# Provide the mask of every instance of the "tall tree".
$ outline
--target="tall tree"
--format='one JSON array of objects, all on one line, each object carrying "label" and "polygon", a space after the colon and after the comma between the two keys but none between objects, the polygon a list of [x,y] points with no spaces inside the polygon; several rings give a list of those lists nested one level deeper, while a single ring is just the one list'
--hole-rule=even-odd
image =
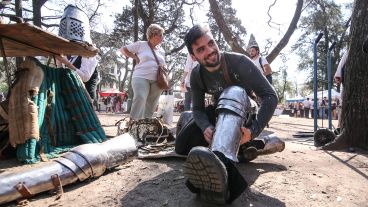
[{"label": "tall tree", "polygon": [[[242,53],[247,55],[248,54],[243,47],[244,45],[241,38],[239,38],[235,35],[233,28],[228,26],[229,19],[225,16],[226,12],[222,10],[217,0],[209,0],[210,5],[210,9],[217,24],[226,41],[233,51],[236,52]],[[301,14],[303,5],[303,0],[298,0],[295,12],[292,20],[287,31],[286,32],[283,37],[276,46],[266,58],[270,64],[275,58],[276,58],[281,51],[287,44],[291,36],[295,30]],[[232,6],[228,2],[227,5]]]},{"label": "tall tree", "polygon": [[[241,25],[241,21],[236,16],[236,10],[232,8],[231,4],[232,0],[226,0],[217,2],[216,0],[209,0],[210,6],[210,10],[211,12],[207,14],[209,18],[211,29],[221,48],[226,49],[228,45],[232,51],[237,52],[244,54],[248,54],[247,53],[244,48],[245,44],[243,40],[247,33],[245,28]],[[227,44],[223,43],[223,39],[225,40]]]},{"label": "tall tree", "polygon": [[318,71],[318,90],[325,89],[327,88],[327,52],[330,45],[334,42],[338,42],[335,48],[332,63],[332,74],[336,71],[337,64],[340,59],[341,50],[346,47],[347,41],[345,33],[346,32],[349,20],[344,19],[342,14],[341,5],[337,5],[333,0],[313,0],[306,6],[306,15],[301,18],[299,28],[301,28],[302,34],[292,48],[301,57],[298,66],[299,70],[308,72],[309,76],[308,80],[306,84],[312,89],[313,87],[313,55],[311,46],[312,46],[316,37],[321,31],[325,34],[318,45],[318,57],[317,61]]},{"label": "tall tree", "polygon": [[350,48],[348,58],[346,65],[343,97],[342,108],[342,117],[343,121],[342,132],[333,143],[332,143],[322,148],[326,150],[340,150],[349,147],[358,147],[368,149],[368,129],[367,125],[368,121],[368,86],[367,82],[368,78],[367,68],[368,62],[368,54],[363,52],[362,47],[366,39],[367,42],[368,32],[368,0],[355,0],[350,31],[351,36],[350,41]]},{"label": "tall tree", "polygon": [[274,73],[273,76],[274,76],[273,81],[273,85],[277,94],[279,98],[279,102],[282,103],[285,99],[285,95],[286,93],[290,94],[294,94],[294,92],[292,86],[292,82],[288,80],[288,67],[286,64],[288,60],[287,59],[286,55],[281,53],[280,55],[282,60],[283,65],[279,68],[279,71]]},{"label": "tall tree", "polygon": [[45,3],[48,0],[32,0],[33,14],[33,21],[34,25],[41,27],[41,8]]}]

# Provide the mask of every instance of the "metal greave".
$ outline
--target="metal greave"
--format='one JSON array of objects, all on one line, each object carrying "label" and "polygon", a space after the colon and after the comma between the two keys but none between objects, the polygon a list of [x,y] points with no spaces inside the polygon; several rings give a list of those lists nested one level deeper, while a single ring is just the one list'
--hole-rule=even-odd
[{"label": "metal greave", "polygon": [[240,128],[243,124],[245,119],[229,111],[224,111],[219,114],[216,124],[215,132],[211,146],[211,151],[218,151],[224,154],[228,158],[238,163],[237,155],[239,148],[240,144],[240,140],[242,135]]},{"label": "metal greave", "polygon": [[75,147],[61,157],[49,163],[17,173],[9,173],[0,175],[0,204],[6,203],[17,199],[30,197],[38,193],[58,188],[78,181],[82,181],[88,178],[95,178],[100,176],[104,173],[106,169],[110,169],[125,163],[137,156],[137,148],[133,137],[126,133],[102,143],[96,144],[86,144]]},{"label": "metal greave", "polygon": [[242,136],[242,133],[240,129],[244,124],[249,113],[251,108],[251,104],[247,95],[244,89],[238,86],[232,86],[225,89],[219,98],[218,104],[216,109],[219,114],[217,120],[214,134],[210,149],[213,151],[218,151],[224,154],[228,158],[236,162],[238,162],[237,156],[240,144],[240,140]]}]

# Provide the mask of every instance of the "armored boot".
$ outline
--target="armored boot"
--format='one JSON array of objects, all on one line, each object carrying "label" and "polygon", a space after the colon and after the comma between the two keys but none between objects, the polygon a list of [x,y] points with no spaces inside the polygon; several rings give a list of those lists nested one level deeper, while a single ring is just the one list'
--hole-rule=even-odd
[{"label": "armored boot", "polygon": [[249,114],[250,108],[250,102],[245,90],[237,86],[232,86],[224,90],[219,99],[217,108],[218,116],[214,133],[211,145],[209,149],[205,147],[194,147],[189,153],[184,168],[184,173],[188,179],[187,186],[193,192],[198,193],[203,200],[207,202],[219,204],[230,203],[238,197],[249,186],[233,163],[238,161],[237,156],[242,134],[240,129],[244,124]]},{"label": "armored boot", "polygon": [[285,147],[285,142],[280,139],[276,136],[276,135],[273,134],[265,136],[258,138],[240,146],[239,152],[238,154],[238,158],[240,162],[249,162],[255,159],[260,155],[265,155],[283,151]]},{"label": "armored boot", "polygon": [[193,148],[189,153],[185,163],[184,164],[184,174],[188,179],[186,184],[190,191],[194,193],[198,193],[202,200],[210,203],[219,204],[225,204],[227,200],[228,196],[228,176],[225,164],[221,161],[217,155],[206,147],[199,146]]}]

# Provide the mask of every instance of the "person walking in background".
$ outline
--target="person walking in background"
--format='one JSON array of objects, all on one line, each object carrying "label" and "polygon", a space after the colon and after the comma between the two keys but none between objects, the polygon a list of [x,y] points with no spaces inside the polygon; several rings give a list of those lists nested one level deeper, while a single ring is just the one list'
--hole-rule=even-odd
[{"label": "person walking in background", "polygon": [[106,107],[105,111],[106,113],[111,112],[112,112],[111,106],[112,108],[111,101],[111,95],[107,96],[104,100],[104,103]]},{"label": "person walking in background", "polygon": [[311,99],[310,103],[311,117],[312,118],[314,118],[314,99]]},{"label": "person walking in background", "polygon": [[165,52],[160,46],[163,39],[164,29],[160,26],[156,24],[152,24],[147,28],[146,35],[148,41],[138,41],[120,48],[120,52],[126,56],[135,59],[137,63],[132,76],[132,87],[134,95],[133,96],[132,106],[130,114],[130,119],[136,120],[146,118],[151,118],[156,108],[162,90],[157,86],[157,78],[158,66],[151,48],[154,50],[161,65],[165,65]]},{"label": "person walking in background", "polygon": [[185,91],[184,110],[184,111],[188,111],[191,110],[191,102],[192,100],[191,95],[190,82],[190,78],[192,69],[198,65],[198,63],[197,61],[193,61],[192,57],[188,54],[185,65],[183,77],[181,83],[181,87],[186,90]]},{"label": "person walking in background", "polygon": [[307,99],[303,101],[304,109],[304,116],[305,118],[309,118],[309,112],[311,107],[311,103],[309,98],[307,98]]},{"label": "person walking in background", "polygon": [[256,45],[254,45],[250,47],[250,56],[252,60],[257,67],[259,69],[269,82],[271,85],[272,83],[272,70],[269,63],[268,62],[264,57],[260,55],[260,51],[258,46]]}]

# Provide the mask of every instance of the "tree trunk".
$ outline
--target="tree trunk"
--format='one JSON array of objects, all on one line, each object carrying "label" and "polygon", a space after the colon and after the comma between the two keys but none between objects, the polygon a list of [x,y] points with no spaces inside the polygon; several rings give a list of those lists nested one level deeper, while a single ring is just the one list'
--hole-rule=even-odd
[{"label": "tree trunk", "polygon": [[332,143],[323,147],[322,149],[331,150],[340,150],[349,147],[357,147],[365,149],[368,149],[368,100],[368,74],[367,70],[368,60],[368,54],[364,53],[362,49],[362,46],[368,34],[368,0],[356,0],[354,4],[354,8],[352,16],[350,47],[345,73],[345,78],[343,96],[342,109],[343,129],[341,135]]},{"label": "tree trunk", "polygon": [[226,41],[229,45],[231,47],[232,51],[248,55],[248,53],[240,46],[239,42],[236,37],[232,34],[232,31],[228,27],[226,22],[224,18],[216,1],[217,0],[209,0],[210,5],[210,9],[218,26]]},{"label": "tree trunk", "polygon": [[[226,41],[234,52],[242,53],[243,54],[248,55],[248,53],[240,46],[239,41],[236,37],[232,35],[232,31],[230,29],[227,25],[221,12],[216,0],[209,0],[210,5],[210,9],[218,26]],[[303,0],[298,0],[296,10],[295,10],[293,18],[289,26],[287,31],[283,37],[276,46],[266,58],[269,63],[270,63],[278,56],[281,51],[287,44],[291,36],[295,30],[297,26],[298,21],[299,21],[302,10],[303,2]]]},{"label": "tree trunk", "polygon": [[37,27],[41,27],[41,8],[39,0],[34,0],[32,1],[33,11],[33,21],[34,25],[39,26]]},{"label": "tree trunk", "polygon": [[[16,0],[15,3],[15,12],[17,17],[22,18],[23,18],[22,11],[23,9],[22,4],[22,0]],[[18,68],[21,62],[23,62],[23,58],[21,57],[16,57],[16,67]],[[11,79],[10,74],[7,74],[8,78],[9,89],[10,89],[11,83]],[[7,73],[9,72],[8,70]]]}]

